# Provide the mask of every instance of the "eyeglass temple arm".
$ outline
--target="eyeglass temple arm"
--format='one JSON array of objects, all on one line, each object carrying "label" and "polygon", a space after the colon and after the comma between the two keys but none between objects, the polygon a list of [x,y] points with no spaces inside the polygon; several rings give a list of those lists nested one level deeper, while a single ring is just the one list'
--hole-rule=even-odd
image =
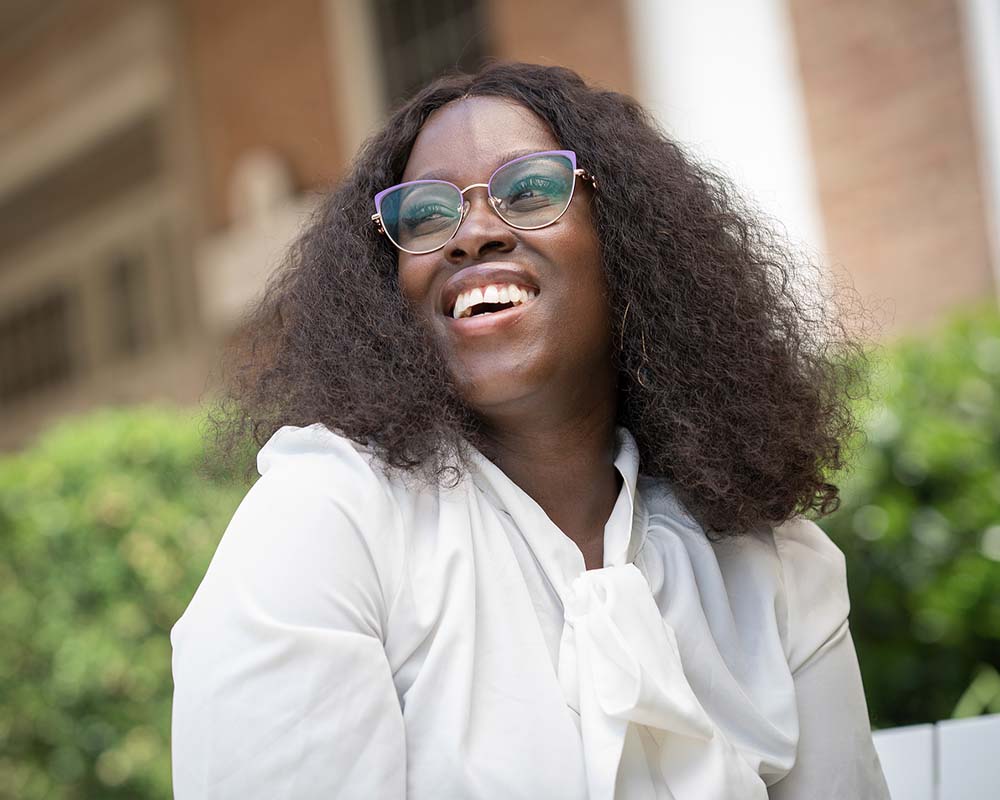
[{"label": "eyeglass temple arm", "polygon": [[585,181],[589,182],[594,190],[598,190],[598,183],[595,177],[582,168],[577,168],[573,173]]}]

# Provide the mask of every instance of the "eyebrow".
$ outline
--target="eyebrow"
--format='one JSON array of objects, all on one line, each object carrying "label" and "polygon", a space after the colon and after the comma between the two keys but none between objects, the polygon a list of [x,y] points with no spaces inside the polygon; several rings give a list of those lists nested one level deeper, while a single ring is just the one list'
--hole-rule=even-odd
[{"label": "eyebrow", "polygon": [[[540,149],[533,147],[528,147],[509,151],[501,155],[493,168],[488,175],[481,176],[484,183],[496,169],[503,165],[520,157],[539,152],[548,152],[549,148]],[[442,172],[435,170],[430,170],[411,180],[440,180],[451,182],[446,178]]]}]

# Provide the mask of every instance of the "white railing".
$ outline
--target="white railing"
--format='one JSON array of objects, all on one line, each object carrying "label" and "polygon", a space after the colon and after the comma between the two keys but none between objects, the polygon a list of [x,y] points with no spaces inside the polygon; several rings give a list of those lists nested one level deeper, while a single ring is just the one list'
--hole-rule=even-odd
[{"label": "white railing", "polygon": [[997,800],[1000,796],[1000,714],[875,731],[874,740],[893,800]]}]

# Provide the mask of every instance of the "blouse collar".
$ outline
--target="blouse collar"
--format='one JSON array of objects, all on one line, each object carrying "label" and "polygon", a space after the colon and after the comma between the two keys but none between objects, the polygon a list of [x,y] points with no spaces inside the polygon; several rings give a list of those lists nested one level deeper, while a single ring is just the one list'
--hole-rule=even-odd
[{"label": "blouse collar", "polygon": [[[471,475],[473,483],[497,507],[512,519],[550,579],[561,598],[566,599],[573,580],[585,571],[583,556],[576,544],[555,525],[539,505],[497,466],[478,451],[472,450],[473,469]],[[622,426],[616,429],[616,451],[614,465],[622,477],[622,487],[605,527],[604,540],[604,567],[620,566],[632,562],[641,547],[647,529],[648,515],[645,506],[637,492],[639,461],[638,447],[631,433]]]}]

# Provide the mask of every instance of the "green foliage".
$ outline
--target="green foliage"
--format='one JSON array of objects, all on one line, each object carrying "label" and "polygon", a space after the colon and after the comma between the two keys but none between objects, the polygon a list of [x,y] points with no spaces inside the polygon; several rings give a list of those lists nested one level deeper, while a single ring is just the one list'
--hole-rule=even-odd
[{"label": "green foliage", "polygon": [[104,412],[61,424],[25,453],[0,458],[0,533],[4,557],[0,567],[0,695],[4,699],[0,726],[0,799],[170,798],[169,724],[172,689],[169,631],[188,603],[245,488],[227,476],[201,473],[202,448],[198,419],[173,411],[146,409]]},{"label": "green foliage", "polygon": [[[959,713],[982,713],[995,701],[981,695],[992,682],[980,677],[972,694],[966,692],[977,675],[989,675],[989,666],[1000,664],[1000,319],[994,309],[965,314],[925,337],[901,341],[876,360],[874,404],[867,410],[867,441],[843,485],[843,504],[835,514],[819,522],[847,555],[852,605],[851,619],[874,725],[885,727],[949,718],[965,694]],[[970,703],[981,696],[978,712]]]}]

